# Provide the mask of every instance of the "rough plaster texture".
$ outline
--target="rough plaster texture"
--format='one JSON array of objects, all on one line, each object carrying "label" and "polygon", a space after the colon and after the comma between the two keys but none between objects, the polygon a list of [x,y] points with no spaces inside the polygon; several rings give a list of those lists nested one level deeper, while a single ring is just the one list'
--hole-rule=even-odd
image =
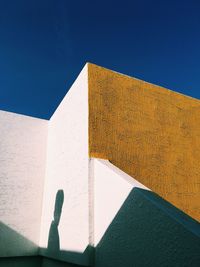
[{"label": "rough plaster texture", "polygon": [[[48,256],[65,259],[70,258],[70,252],[76,252],[82,255],[89,243],[89,211],[88,207],[89,203],[88,190],[88,101],[87,65],[81,73],[51,118],[49,123],[48,134],[47,161],[46,169],[45,188],[43,203],[43,210],[40,245],[43,249],[43,253]],[[58,190],[63,190],[64,196],[64,200],[59,224],[57,228],[57,233],[50,233],[50,227],[53,220],[56,194]],[[50,235],[56,235],[51,238],[61,242],[54,256],[48,247],[48,242]],[[74,260],[76,261],[76,254]]]},{"label": "rough plaster texture", "polygon": [[91,163],[93,172],[94,186],[94,190],[93,194],[94,198],[94,228],[95,262],[94,266],[99,267],[122,267],[169,266],[184,266],[197,267],[200,263],[200,224],[151,191],[136,180],[128,175],[106,160],[93,159]]},{"label": "rough plaster texture", "polygon": [[[88,107],[88,66],[87,64],[49,122],[7,112],[0,112],[0,164],[0,184],[3,192],[0,196],[0,256],[32,255],[37,253],[39,235],[40,231],[40,253],[55,259],[43,259],[43,266],[76,266],[54,260],[58,259],[86,266],[91,264],[91,258],[95,256],[95,266],[103,267],[159,266],[199,266],[199,229],[199,224],[191,223],[176,211],[175,216],[171,209],[158,203],[163,201],[158,197],[152,198],[152,192],[136,188],[148,189],[141,182],[153,189],[177,206],[195,217],[199,208],[198,173],[197,158],[199,151],[198,126],[199,102],[143,82],[89,64],[89,111]],[[120,170],[108,161],[87,158],[89,153],[93,156],[109,159],[122,169]],[[186,160],[188,162],[190,178],[178,168],[186,169]],[[17,266],[25,266],[27,259],[21,260]],[[62,192],[61,197],[56,198],[57,192]],[[96,246],[96,252],[92,249],[90,245]],[[185,126],[180,130],[177,125]],[[89,131],[89,147],[88,144],[88,129]],[[196,141],[196,151],[193,150]],[[132,177],[122,171],[129,173]],[[60,205],[58,199],[62,200]]]},{"label": "rough plaster texture", "polygon": [[91,157],[96,157],[110,160],[115,165],[148,187],[197,220],[200,220],[200,166],[199,162],[200,156],[200,101],[148,83],[102,68],[90,63],[88,67],[89,97],[89,152]]},{"label": "rough plaster texture", "polygon": [[[37,250],[39,242],[42,201],[44,182],[47,132],[47,121],[30,117],[2,111],[0,111],[0,226],[0,249],[0,256],[6,256],[29,255],[37,253]],[[5,241],[10,239],[10,245]],[[17,239],[19,242],[17,245]]]},{"label": "rough plaster texture", "polygon": [[[164,267],[196,267],[200,266],[200,230],[199,223],[192,221],[187,215],[188,225],[192,223],[192,229],[195,223],[199,231],[193,232],[190,231],[189,227],[183,225],[181,220],[176,215],[176,210],[173,212],[169,212],[169,209],[175,209],[174,206],[169,207],[169,204],[164,201],[152,192],[137,188],[133,188],[129,195],[123,204],[121,208],[115,217],[96,248],[95,255],[95,266],[98,267],[147,267],[145,266]],[[166,203],[168,207],[165,207]]]}]

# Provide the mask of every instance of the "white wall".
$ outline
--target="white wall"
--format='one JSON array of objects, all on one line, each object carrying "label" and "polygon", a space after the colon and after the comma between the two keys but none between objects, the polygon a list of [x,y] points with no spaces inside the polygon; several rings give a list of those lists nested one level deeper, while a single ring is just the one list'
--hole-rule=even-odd
[{"label": "white wall", "polygon": [[48,121],[34,118],[4,111],[0,111],[0,248],[0,256],[12,256],[32,254],[36,253],[39,241],[43,188],[45,168],[46,146],[47,129]]},{"label": "white wall", "polygon": [[58,228],[60,243],[60,253],[57,253],[57,258],[67,255],[63,252],[74,252],[82,254],[89,243],[89,225],[88,218],[89,214],[88,203],[88,119],[88,92],[87,65],[86,65],[69,91],[55,112],[50,120],[49,125],[48,135],[47,162],[45,184],[45,189],[41,230],[41,236],[40,245],[44,253],[46,248],[47,255],[52,256],[50,252],[48,253],[48,243],[50,226],[53,219],[56,194],[58,190],[64,190],[64,201],[60,221]]},{"label": "white wall", "polygon": [[[51,118],[49,122],[33,118],[5,112],[0,113],[0,130],[1,135],[0,158],[1,163],[0,171],[1,183],[3,183],[0,207],[0,217],[4,225],[13,229],[37,245],[39,236],[39,226],[40,228],[40,240],[41,254],[58,259],[65,260],[81,264],[88,264],[87,258],[91,254],[84,252],[89,245],[97,245],[132,189],[134,187],[146,188],[131,177],[124,173],[107,161],[88,158],[88,74],[86,65],[69,91]],[[55,220],[55,203],[56,195],[60,189],[64,193],[64,199],[59,223]],[[59,204],[57,203],[56,210],[59,210]],[[43,186],[44,176],[45,181]]]},{"label": "white wall", "polygon": [[94,217],[93,221],[94,243],[95,247],[101,239],[117,213],[133,188],[136,187],[145,189],[149,189],[143,185],[136,180],[119,169],[109,162],[109,161],[97,159],[92,159],[91,164],[93,164],[92,168],[94,183],[94,190],[93,194],[94,198],[94,208],[93,206]]}]

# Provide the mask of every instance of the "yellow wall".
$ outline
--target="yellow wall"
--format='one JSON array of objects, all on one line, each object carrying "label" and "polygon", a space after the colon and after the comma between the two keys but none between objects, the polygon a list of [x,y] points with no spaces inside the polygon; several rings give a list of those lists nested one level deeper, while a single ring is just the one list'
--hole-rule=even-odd
[{"label": "yellow wall", "polygon": [[174,92],[155,85],[114,72],[92,64],[88,64],[89,86],[89,149],[91,157],[97,157],[108,159],[114,164],[176,206],[200,222],[200,101]]}]

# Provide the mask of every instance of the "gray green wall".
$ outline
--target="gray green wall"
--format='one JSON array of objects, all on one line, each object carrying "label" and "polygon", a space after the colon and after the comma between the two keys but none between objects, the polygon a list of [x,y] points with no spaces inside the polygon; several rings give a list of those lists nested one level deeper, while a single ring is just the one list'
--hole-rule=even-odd
[{"label": "gray green wall", "polygon": [[135,188],[131,192],[96,248],[95,267],[147,267],[151,266],[156,267],[174,267],[178,266],[183,267],[200,267],[200,225],[189,217],[150,191]]}]

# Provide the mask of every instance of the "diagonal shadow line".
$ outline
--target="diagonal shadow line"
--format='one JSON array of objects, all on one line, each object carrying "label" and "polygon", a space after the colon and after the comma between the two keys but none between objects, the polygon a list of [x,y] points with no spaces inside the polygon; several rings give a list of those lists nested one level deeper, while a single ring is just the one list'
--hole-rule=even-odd
[{"label": "diagonal shadow line", "polygon": [[[64,251],[60,250],[59,231],[54,228],[50,227],[49,236],[48,248],[42,248],[39,253],[48,264],[49,267],[52,259],[65,262],[72,262],[71,266],[94,266],[95,259],[95,266],[114,267],[129,267],[134,262],[136,266],[145,266],[144,258],[148,261],[151,266],[161,266],[164,260],[168,266],[174,266],[172,262],[177,261],[178,266],[186,266],[185,264],[191,264],[189,266],[200,266],[200,239],[198,234],[200,230],[200,224],[161,198],[153,192],[137,188],[134,188],[129,195],[109,226],[101,239],[95,248],[88,246],[83,253],[68,251]],[[23,248],[27,242],[27,244],[33,245],[31,241],[27,240],[11,229],[1,223],[0,226],[0,233],[4,232],[4,238],[10,236],[7,241],[12,243],[15,239],[17,245],[22,244]],[[57,194],[55,202],[54,219],[58,227],[62,210],[62,206],[64,201],[64,193],[61,189]],[[55,234],[56,245],[55,250],[57,252],[52,254],[52,243],[54,239]],[[51,252],[47,252],[49,247]],[[176,249],[176,254],[172,251]],[[188,257],[183,257],[184,254]]]}]

